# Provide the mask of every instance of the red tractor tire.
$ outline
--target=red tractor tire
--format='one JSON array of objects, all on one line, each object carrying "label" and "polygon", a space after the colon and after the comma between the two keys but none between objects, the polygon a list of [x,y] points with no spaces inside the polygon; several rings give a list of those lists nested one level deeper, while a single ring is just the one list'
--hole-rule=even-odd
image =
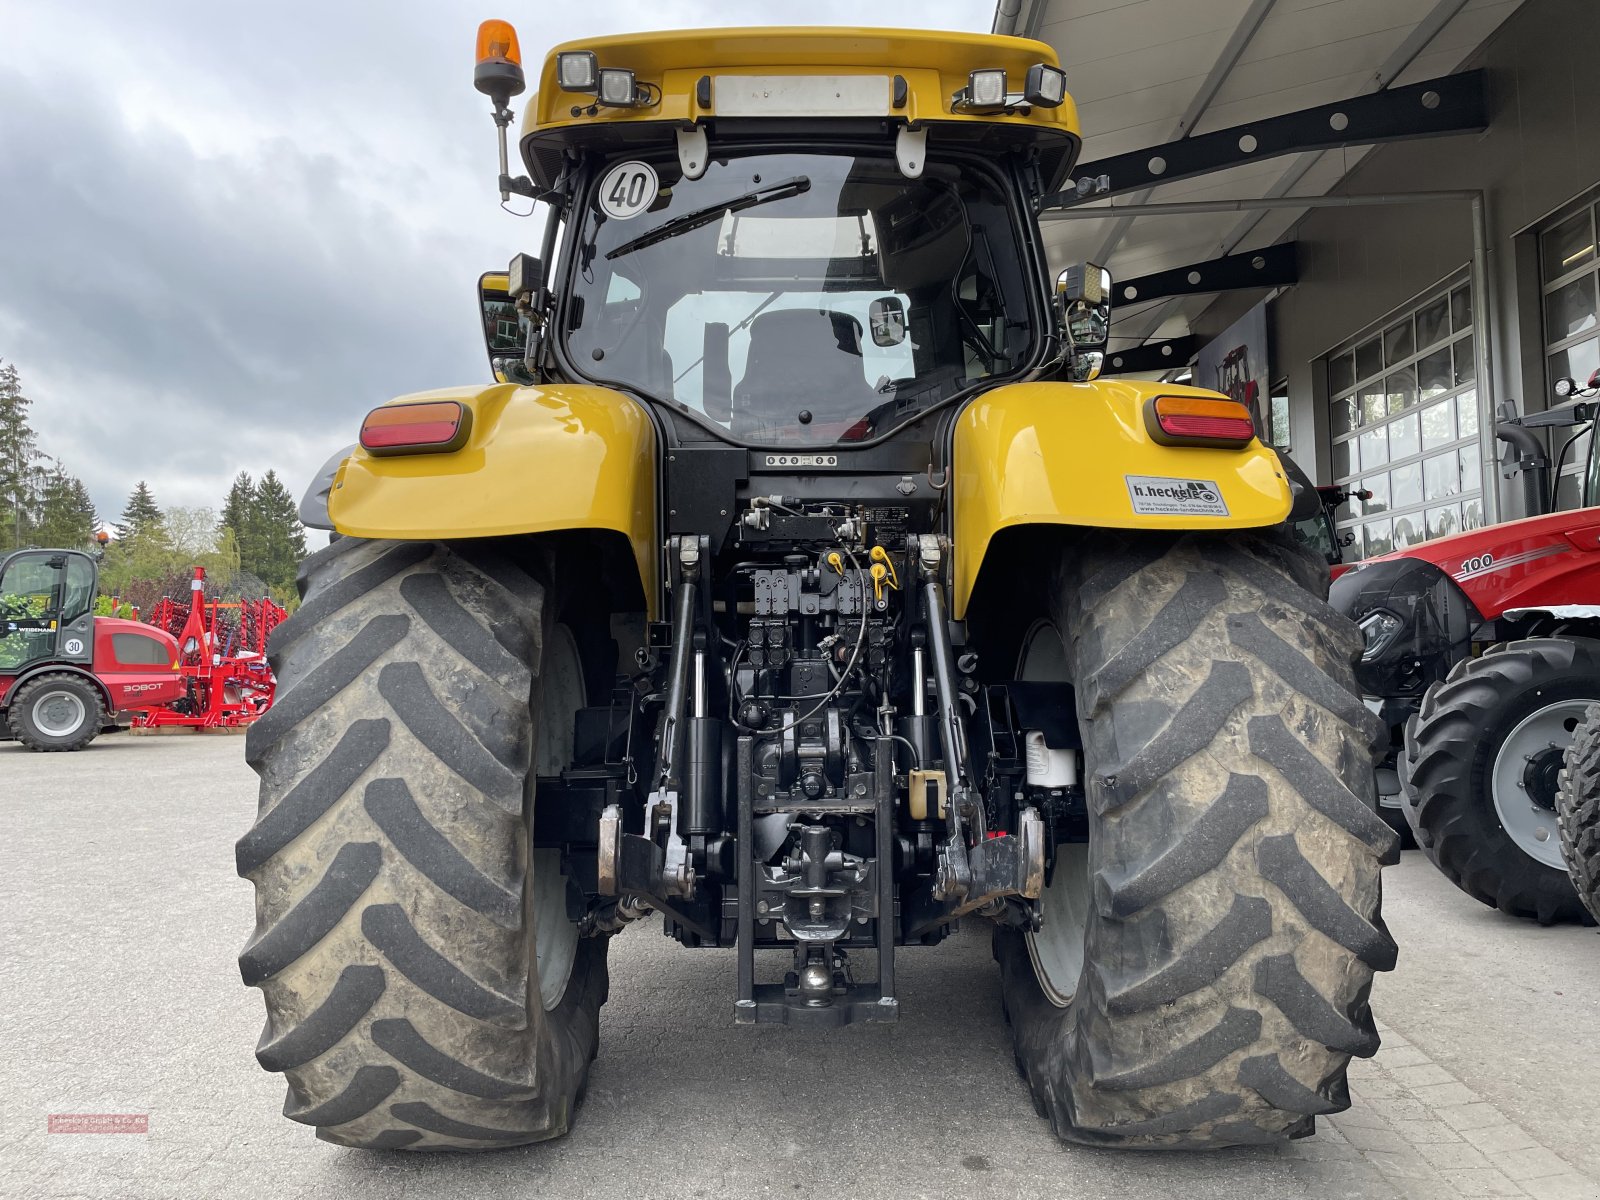
[{"label": "red tractor tire", "polygon": [[1478,658],[1465,658],[1424,695],[1419,711],[1408,723],[1400,765],[1404,784],[1404,810],[1422,852],[1460,889],[1492,908],[1544,924],[1590,920],[1567,875],[1556,835],[1556,781],[1567,744],[1587,705],[1600,700],[1600,640],[1548,636],[1498,644]]},{"label": "red tractor tire", "polygon": [[1585,717],[1574,732],[1572,743],[1567,752],[1557,800],[1557,817],[1562,849],[1570,876],[1581,900],[1595,919],[1600,922],[1600,704],[1589,708]]},{"label": "red tractor tire", "polygon": [[106,722],[106,712],[100,691],[92,682],[77,674],[59,672],[34,677],[15,690],[7,710],[7,721],[13,737],[28,748],[44,752],[80,750],[94,740]]}]

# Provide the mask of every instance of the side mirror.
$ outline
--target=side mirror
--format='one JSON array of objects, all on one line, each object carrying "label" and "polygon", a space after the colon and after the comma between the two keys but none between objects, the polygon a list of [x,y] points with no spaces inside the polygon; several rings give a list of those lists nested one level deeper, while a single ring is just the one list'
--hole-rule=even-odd
[{"label": "side mirror", "polygon": [[901,344],[906,336],[906,316],[904,307],[899,297],[889,296],[872,301],[869,310],[869,321],[873,343],[879,347],[889,347]]},{"label": "side mirror", "polygon": [[1080,382],[1092,380],[1099,375],[1109,337],[1112,280],[1109,271],[1095,264],[1081,263],[1067,267],[1058,277],[1056,289],[1060,323],[1071,360],[1068,370],[1069,377]]},{"label": "side mirror", "polygon": [[479,278],[480,310],[487,353],[494,376],[499,382],[529,382],[524,361],[527,354],[527,328],[520,315],[507,273],[490,271]]}]

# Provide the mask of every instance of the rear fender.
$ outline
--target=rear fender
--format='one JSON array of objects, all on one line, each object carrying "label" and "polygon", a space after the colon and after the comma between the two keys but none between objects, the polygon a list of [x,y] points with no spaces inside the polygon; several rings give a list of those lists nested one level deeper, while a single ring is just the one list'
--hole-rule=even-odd
[{"label": "rear fender", "polygon": [[1241,450],[1162,445],[1150,437],[1145,421],[1145,405],[1158,395],[1216,397],[1212,391],[1151,382],[1118,380],[1087,383],[1039,383],[1002,386],[976,399],[958,417],[953,434],[952,485],[955,523],[953,616],[963,617],[994,535],[1004,529],[1035,524],[1138,530],[1221,530],[1266,527],[1282,522],[1291,510],[1291,484],[1276,454],[1256,440]]},{"label": "rear fender", "polygon": [[50,662],[31,667],[17,675],[0,677],[0,713],[9,708],[10,699],[23,686],[37,677],[48,674],[61,674],[78,676],[93,685],[99,694],[108,715],[116,713],[117,707],[104,682],[91,671],[69,664]]},{"label": "rear fender", "polygon": [[472,413],[469,437],[459,449],[445,453],[371,455],[357,446],[338,466],[328,493],[327,518],[336,532],[354,537],[422,540],[494,537],[561,531],[611,530],[628,538],[644,596],[654,605],[656,571],[657,444],[654,427],[642,407],[620,392],[594,386],[501,384],[482,389],[448,389],[404,397],[394,403],[451,400],[464,404]]}]

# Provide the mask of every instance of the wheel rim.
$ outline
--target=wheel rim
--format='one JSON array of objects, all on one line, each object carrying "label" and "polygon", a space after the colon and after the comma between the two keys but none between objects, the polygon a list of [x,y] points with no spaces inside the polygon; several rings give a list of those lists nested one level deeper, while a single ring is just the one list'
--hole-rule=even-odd
[{"label": "wheel rim", "polygon": [[[1049,882],[1041,894],[1041,930],[1024,934],[1035,975],[1046,998],[1056,1007],[1066,1007],[1076,994],[1084,967],[1086,930],[1093,903],[1087,843],[1062,843],[1055,848],[1055,865]],[[1038,682],[1063,682],[1070,679],[1063,639],[1053,624],[1040,620],[1024,636],[1017,672],[1019,680]]]},{"label": "wheel rim", "polygon": [[[570,979],[579,940],[578,926],[566,917],[567,878],[561,874],[561,856],[558,848],[534,849],[531,858],[532,879],[531,896],[536,962],[542,1005],[547,1012],[560,1005]],[[583,705],[584,691],[581,660],[572,632],[565,625],[557,625],[547,640],[539,677],[539,728],[534,764],[535,774],[558,775],[571,761],[574,713]]]},{"label": "wheel rim", "polygon": [[1491,776],[1494,805],[1501,825],[1519,849],[1537,861],[1556,870],[1566,870],[1560,847],[1554,808],[1556,778],[1573,732],[1593,698],[1558,701],[1534,711],[1517,724],[1501,744],[1494,761]]},{"label": "wheel rim", "polygon": [[78,732],[86,719],[87,710],[80,696],[68,690],[48,691],[35,702],[32,713],[33,723],[42,734],[51,737],[66,737]]}]

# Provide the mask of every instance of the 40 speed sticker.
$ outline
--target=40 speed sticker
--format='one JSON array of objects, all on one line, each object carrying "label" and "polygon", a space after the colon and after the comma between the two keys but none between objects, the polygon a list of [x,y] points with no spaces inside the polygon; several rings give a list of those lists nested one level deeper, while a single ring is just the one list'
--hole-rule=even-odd
[{"label": "40 speed sticker", "polygon": [[1125,476],[1133,511],[1139,515],[1228,516],[1229,510],[1215,481],[1164,477]]},{"label": "40 speed sticker", "polygon": [[616,220],[628,220],[645,211],[656,200],[659,190],[659,179],[655,170],[650,164],[640,161],[627,161],[614,165],[602,178],[597,195],[599,206],[606,215]]}]

